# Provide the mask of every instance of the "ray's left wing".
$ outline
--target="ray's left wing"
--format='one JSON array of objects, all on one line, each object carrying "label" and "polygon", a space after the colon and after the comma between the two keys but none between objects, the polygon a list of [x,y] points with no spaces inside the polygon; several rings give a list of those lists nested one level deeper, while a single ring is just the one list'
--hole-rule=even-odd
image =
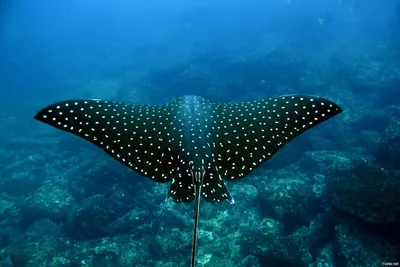
[{"label": "ray's left wing", "polygon": [[343,110],[335,103],[326,99],[314,96],[304,95],[288,95],[251,102],[220,104],[215,104],[213,119],[214,121],[215,141],[212,146],[217,158],[217,164],[220,174],[227,180],[232,180],[239,179],[245,176],[272,157],[276,152],[296,137],[319,124],[340,113]]},{"label": "ray's left wing", "polygon": [[123,164],[143,175],[155,181],[164,183],[169,181],[174,177],[178,163],[178,149],[175,140],[169,136],[170,119],[169,114],[174,107],[170,104],[160,105],[137,105],[111,101],[93,100],[68,100],[51,105],[43,109],[36,114],[35,119],[67,132],[74,134],[94,144]]}]

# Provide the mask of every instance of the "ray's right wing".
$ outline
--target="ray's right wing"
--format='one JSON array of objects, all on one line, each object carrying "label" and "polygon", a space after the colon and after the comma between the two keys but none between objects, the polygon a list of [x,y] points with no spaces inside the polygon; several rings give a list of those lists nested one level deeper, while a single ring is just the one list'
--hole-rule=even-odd
[{"label": "ray's right wing", "polygon": [[231,180],[240,179],[268,160],[280,149],[296,137],[308,130],[342,112],[342,109],[335,103],[326,99],[314,96],[304,95],[287,95],[251,102],[220,104],[215,104],[214,111],[214,129],[216,136],[213,146],[213,150],[216,154],[219,171],[225,180]]}]

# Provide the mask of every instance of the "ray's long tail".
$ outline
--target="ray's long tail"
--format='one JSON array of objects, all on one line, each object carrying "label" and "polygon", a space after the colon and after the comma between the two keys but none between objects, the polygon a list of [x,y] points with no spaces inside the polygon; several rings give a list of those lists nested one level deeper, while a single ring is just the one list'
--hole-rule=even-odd
[{"label": "ray's long tail", "polygon": [[195,185],[196,201],[196,205],[194,211],[194,226],[193,237],[192,250],[191,267],[195,267],[196,258],[196,254],[197,236],[198,225],[199,215],[200,205],[201,187],[201,183],[196,183]]}]

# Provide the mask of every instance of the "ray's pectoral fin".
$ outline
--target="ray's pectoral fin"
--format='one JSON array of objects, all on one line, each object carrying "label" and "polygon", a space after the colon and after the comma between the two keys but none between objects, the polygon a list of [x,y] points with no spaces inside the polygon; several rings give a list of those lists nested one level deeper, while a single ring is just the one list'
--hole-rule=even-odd
[{"label": "ray's pectoral fin", "polygon": [[287,144],[296,137],[319,124],[342,112],[341,108],[333,102],[320,97],[305,95],[289,95],[266,99],[258,101],[241,103],[219,104],[215,105],[215,113],[225,119],[213,127],[218,129],[218,139],[215,143],[220,145],[215,146],[215,151],[218,156],[217,163],[220,167],[219,171],[223,174],[223,178],[227,180],[236,180],[244,177],[272,157],[276,152]]},{"label": "ray's pectoral fin", "polygon": [[36,119],[54,127],[82,138],[101,148],[111,156],[123,164],[144,176],[161,183],[169,182],[176,172],[176,167],[179,161],[175,142],[167,135],[169,131],[168,114],[172,110],[166,105],[138,105],[119,102],[98,100],[67,100],[49,106],[41,110],[35,115]]},{"label": "ray's pectoral fin", "polygon": [[233,204],[234,200],[231,195],[224,182],[221,176],[218,172],[217,170],[216,170],[212,172],[210,171],[206,172],[204,176],[204,181],[202,187],[202,191],[201,193],[205,200],[211,202],[222,202],[223,200],[227,200],[231,203]]},{"label": "ray's pectoral fin", "polygon": [[179,168],[171,182],[171,184],[168,191],[168,198],[172,198],[175,202],[189,202],[195,199],[195,191],[194,186],[191,175],[189,169],[190,168],[181,168],[183,167]]}]

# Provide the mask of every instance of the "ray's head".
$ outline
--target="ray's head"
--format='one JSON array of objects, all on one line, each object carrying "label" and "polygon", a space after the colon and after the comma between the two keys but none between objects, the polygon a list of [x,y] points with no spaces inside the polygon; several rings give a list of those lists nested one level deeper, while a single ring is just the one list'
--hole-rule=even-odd
[{"label": "ray's head", "polygon": [[199,96],[184,96],[176,100],[179,104],[179,109],[173,118],[174,124],[173,134],[175,134],[179,144],[180,149],[181,161],[182,164],[188,164],[192,170],[202,172],[211,167],[211,163],[208,159],[211,157],[212,150],[210,145],[212,136],[212,122],[210,118],[212,114],[211,102]]}]

